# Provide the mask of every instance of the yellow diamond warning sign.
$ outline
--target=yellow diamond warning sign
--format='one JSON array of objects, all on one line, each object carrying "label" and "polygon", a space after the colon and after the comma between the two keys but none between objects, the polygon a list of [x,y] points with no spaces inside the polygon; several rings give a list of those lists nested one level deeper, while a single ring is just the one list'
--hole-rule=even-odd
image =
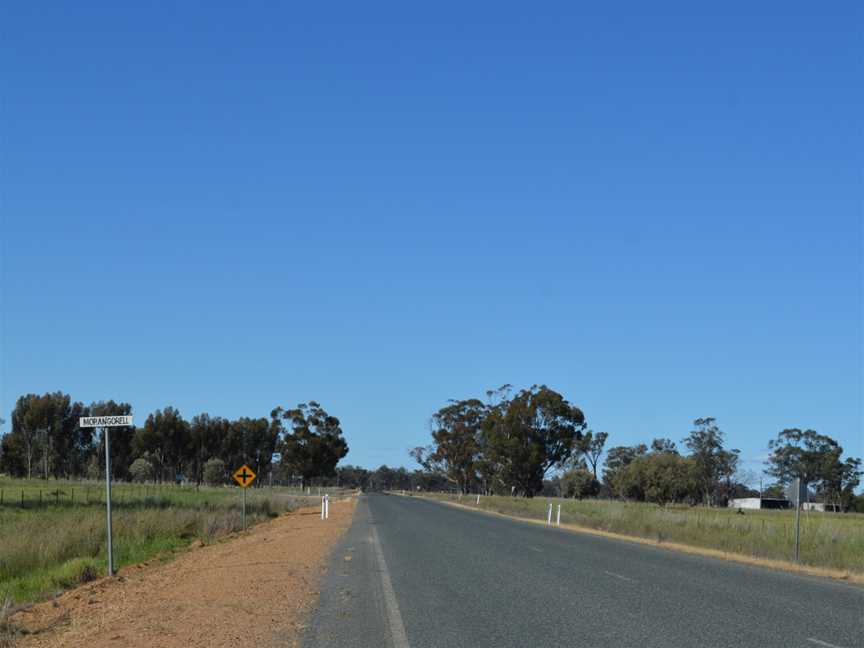
[{"label": "yellow diamond warning sign", "polygon": [[241,487],[246,488],[251,485],[257,475],[246,465],[243,465],[242,467],[236,470],[233,474],[234,479]]}]

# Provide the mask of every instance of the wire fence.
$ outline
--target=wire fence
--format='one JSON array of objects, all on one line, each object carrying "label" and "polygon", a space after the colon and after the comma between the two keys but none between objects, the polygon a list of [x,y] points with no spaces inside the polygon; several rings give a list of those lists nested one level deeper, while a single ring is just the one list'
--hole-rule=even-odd
[{"label": "wire fence", "polygon": [[[18,508],[23,509],[87,507],[106,504],[105,482],[66,483],[53,485],[35,485],[31,482],[25,485],[7,484],[0,485],[0,509]],[[209,500],[220,500],[239,491],[239,487],[234,485],[213,486],[189,484],[177,485],[171,483],[155,484],[140,484],[125,482],[112,482],[112,505],[122,506],[147,505],[175,502],[188,499],[198,503]],[[249,490],[254,494],[267,492],[298,496],[315,496],[339,494],[346,489],[318,486],[291,486],[259,484]]]}]

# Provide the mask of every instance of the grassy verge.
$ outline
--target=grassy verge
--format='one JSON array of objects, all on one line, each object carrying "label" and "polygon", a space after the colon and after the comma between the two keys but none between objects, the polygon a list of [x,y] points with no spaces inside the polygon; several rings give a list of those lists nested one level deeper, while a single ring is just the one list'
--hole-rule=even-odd
[{"label": "grassy verge", "polygon": [[[29,507],[7,502],[0,509],[0,605],[5,599],[14,603],[32,602],[105,574],[106,542],[104,501],[93,500],[89,503],[47,503],[43,494],[43,505]],[[113,517],[114,561],[118,567],[143,561],[188,546],[195,538],[206,543],[241,529],[241,494],[238,488],[195,489],[170,487],[145,491],[121,488],[113,500],[115,504]],[[305,497],[275,489],[250,490],[247,494],[247,526],[304,505],[318,503],[318,497]],[[54,484],[58,488],[66,490],[80,485]],[[13,488],[19,490],[28,486],[17,484]]]},{"label": "grassy verge", "polygon": [[[771,561],[790,561],[794,559],[795,535],[795,514],[791,511],[746,511],[739,515],[736,510],[675,506],[663,507],[651,504],[600,500],[575,500],[551,498],[536,498],[532,499],[489,496],[481,497],[479,507],[474,496],[459,497],[448,494],[423,494],[423,496],[441,501],[457,502],[473,508],[539,521],[545,520],[549,503],[553,504],[554,518],[560,503],[562,524],[640,538],[661,543],[673,543]],[[864,576],[864,515],[801,512],[801,565],[845,572],[858,577]]]},{"label": "grassy verge", "polygon": [[[85,480],[73,481],[65,480],[17,479],[0,476],[0,507],[37,508],[49,506],[78,507],[105,503],[105,486],[102,480]],[[188,486],[179,487],[173,484],[142,484],[115,482],[112,486],[112,502],[121,505],[128,502],[134,503],[149,499],[158,499],[180,505],[198,505],[204,502],[214,503],[238,497],[236,487],[215,488]],[[276,487],[272,489],[253,489],[249,492],[257,493],[263,491],[302,496],[304,491],[298,487]],[[311,495],[319,495],[323,492],[334,493],[340,490],[332,488],[321,489],[313,488]]]}]

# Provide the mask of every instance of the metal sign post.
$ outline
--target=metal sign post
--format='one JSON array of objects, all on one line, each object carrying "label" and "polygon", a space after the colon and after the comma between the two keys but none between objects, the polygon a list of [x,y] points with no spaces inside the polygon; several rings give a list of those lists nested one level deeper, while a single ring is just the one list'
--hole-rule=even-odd
[{"label": "metal sign post", "polygon": [[112,528],[112,513],[110,447],[110,436],[109,431],[111,427],[127,427],[133,425],[133,418],[130,414],[120,416],[79,417],[79,427],[86,428],[97,428],[103,431],[105,443],[106,496],[107,522],[107,573],[109,577],[114,575]]},{"label": "metal sign post", "polygon": [[110,427],[106,426],[102,428],[104,436],[106,475],[106,496],[107,518],[107,572],[109,577],[114,575],[113,548],[112,532],[111,483],[110,452]]},{"label": "metal sign post", "polygon": [[800,561],[800,516],[801,504],[800,499],[796,504],[796,528],[795,551],[795,561],[796,563]]},{"label": "metal sign post", "polygon": [[240,485],[243,490],[242,507],[242,527],[245,532],[246,526],[246,490],[256,478],[256,474],[245,464],[233,473],[233,479]]},{"label": "metal sign post", "polygon": [[795,539],[795,561],[799,563],[800,557],[800,511],[802,506],[802,502],[807,499],[807,493],[806,482],[799,478],[796,478],[787,489],[786,493],[788,498],[795,505],[796,513],[796,518],[795,522],[796,526]]}]

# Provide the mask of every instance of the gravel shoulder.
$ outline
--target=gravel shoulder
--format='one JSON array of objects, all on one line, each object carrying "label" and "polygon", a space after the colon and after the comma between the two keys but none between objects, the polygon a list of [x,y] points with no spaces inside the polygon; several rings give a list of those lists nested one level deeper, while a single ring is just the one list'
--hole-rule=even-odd
[{"label": "gravel shoulder", "polygon": [[352,522],[357,498],[331,502],[330,520],[323,522],[317,508],[306,508],[281,516],[218,544],[194,548],[166,564],[155,561],[122,569],[117,578],[97,580],[18,613],[11,621],[27,632],[17,643],[15,648],[58,648],[68,646],[150,648],[234,648],[238,645],[291,647],[298,644],[319,595],[319,589],[331,549]]}]

